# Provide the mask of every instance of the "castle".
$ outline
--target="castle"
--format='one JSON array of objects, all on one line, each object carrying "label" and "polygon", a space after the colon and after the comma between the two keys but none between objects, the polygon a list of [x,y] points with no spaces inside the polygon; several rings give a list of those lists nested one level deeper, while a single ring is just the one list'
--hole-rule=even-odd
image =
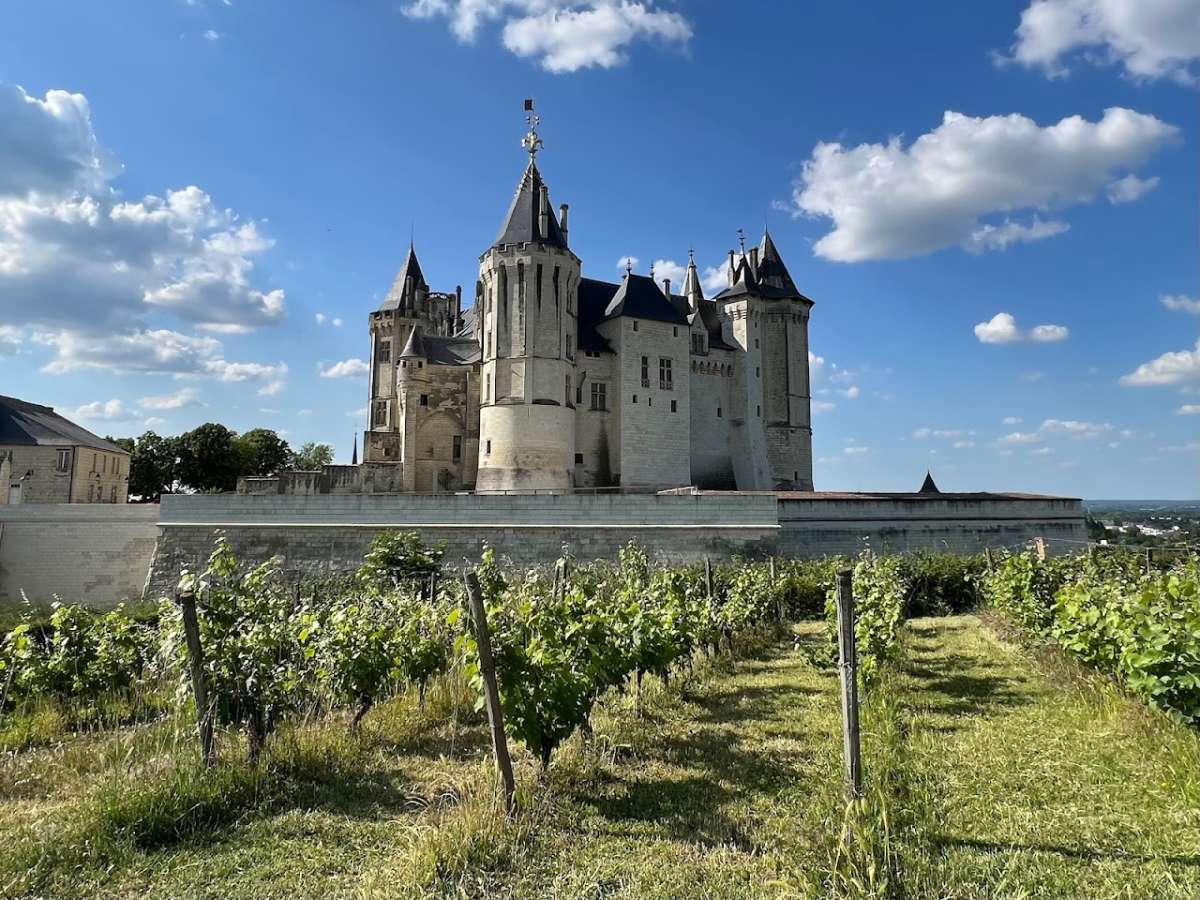
[{"label": "castle", "polygon": [[693,257],[679,290],[628,270],[619,284],[582,277],[580,258],[570,249],[566,203],[555,213],[535,158],[542,144],[533,114],[523,144],[530,156],[496,240],[481,254],[473,306],[464,312],[461,287],[453,293],[430,291],[411,243],[404,264],[380,307],[370,314],[370,395],[363,463],[396,465],[390,482],[403,491],[567,491],[580,488],[660,489],[683,486],[750,491],[813,490],[808,325],[813,302],[797,289],[769,233],[757,247],[729,255],[728,287],[706,299]]}]

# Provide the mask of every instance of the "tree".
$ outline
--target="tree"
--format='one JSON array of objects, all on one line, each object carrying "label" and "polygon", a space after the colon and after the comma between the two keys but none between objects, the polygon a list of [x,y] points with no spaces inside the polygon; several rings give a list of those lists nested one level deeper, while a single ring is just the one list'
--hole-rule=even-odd
[{"label": "tree", "polygon": [[301,446],[300,450],[292,452],[290,465],[293,470],[308,471],[315,471],[333,463],[333,449],[331,444],[308,442]]},{"label": "tree", "polygon": [[235,433],[218,423],[206,423],[178,437],[178,481],[198,491],[216,492],[235,490],[238,473],[239,461],[234,445]]},{"label": "tree", "polygon": [[272,429],[256,428],[237,436],[234,440],[234,446],[238,459],[240,470],[239,474],[256,476],[271,475],[287,467],[292,455],[289,445]]},{"label": "tree", "polygon": [[177,438],[161,437],[151,430],[136,438],[108,438],[131,454],[128,491],[131,499],[136,498],[141,502],[157,502],[162,494],[171,491],[176,481]]}]

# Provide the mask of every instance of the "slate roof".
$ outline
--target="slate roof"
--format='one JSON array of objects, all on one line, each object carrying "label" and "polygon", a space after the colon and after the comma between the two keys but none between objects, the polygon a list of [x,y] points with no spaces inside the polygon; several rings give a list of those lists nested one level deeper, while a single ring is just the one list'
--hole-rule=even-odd
[{"label": "slate roof", "polygon": [[813,301],[798,291],[769,234],[765,233],[759,249],[759,260],[757,276],[751,271],[748,257],[741,258],[736,264],[734,285],[723,290],[713,299],[719,301],[747,295],[770,299],[799,299],[811,305]]},{"label": "slate roof", "polygon": [[455,366],[470,365],[481,361],[481,350],[474,336],[452,336],[424,335],[419,326],[414,328],[398,358],[421,358],[438,365]]},{"label": "slate roof", "polygon": [[7,396],[0,396],[0,445],[47,446],[81,446],[129,455],[127,451],[73,423],[57,413],[50,407],[38,405]]},{"label": "slate roof", "polygon": [[422,272],[411,241],[408,253],[402,266],[379,309],[384,310],[394,310],[399,308],[403,305],[412,306],[413,298],[405,296],[408,279],[413,278],[413,288],[423,288],[428,292],[428,287]]},{"label": "slate roof", "polygon": [[566,249],[567,245],[552,207],[548,210],[547,221],[548,233],[543,235],[540,231],[540,196],[543,182],[535,163],[531,160],[520,181],[506,217],[494,244],[498,247],[506,244],[539,243]]},{"label": "slate roof", "polygon": [[578,291],[579,308],[578,327],[578,348],[583,351],[602,352],[613,352],[610,344],[598,331],[596,326],[603,319],[605,311],[619,286],[615,284],[588,278],[581,278]]},{"label": "slate roof", "polygon": [[941,492],[932,478],[931,473],[927,470],[925,478],[919,490],[919,493],[924,494],[940,494]]},{"label": "slate roof", "polygon": [[605,319],[620,316],[625,316],[680,325],[689,325],[688,320],[663,293],[653,279],[647,276],[628,273],[613,295],[603,315]]},{"label": "slate roof", "polygon": [[786,291],[793,295],[800,295],[768,231],[764,231],[764,235],[759,250],[759,261],[756,276],[759,285]]}]

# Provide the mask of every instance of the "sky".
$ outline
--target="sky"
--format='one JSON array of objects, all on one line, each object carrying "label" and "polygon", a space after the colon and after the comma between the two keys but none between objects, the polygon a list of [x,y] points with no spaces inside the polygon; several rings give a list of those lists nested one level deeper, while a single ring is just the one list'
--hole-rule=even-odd
[{"label": "sky", "polygon": [[545,146],[538,161],[555,203],[571,204],[571,241],[587,276],[619,281],[625,256],[639,272],[681,273],[691,247],[712,290],[740,227],[755,242],[767,224],[800,290],[815,301],[810,329],[815,487],[828,490],[916,490],[928,467],[943,490],[1017,490],[1096,498],[1200,497],[1200,291],[1197,94],[1200,83],[1200,1],[1188,0],[1041,0],[815,4],[751,0],[413,0],[293,3],[282,0],[9,0],[0,34],[0,392],[53,407],[101,435],[176,434],[206,421],[279,430],[290,442],[327,441],[348,462],[354,433],[365,425],[367,317],[384,296],[412,238],[431,288],[472,294],[480,255],[494,238],[523,169],[524,97],[535,97]]}]

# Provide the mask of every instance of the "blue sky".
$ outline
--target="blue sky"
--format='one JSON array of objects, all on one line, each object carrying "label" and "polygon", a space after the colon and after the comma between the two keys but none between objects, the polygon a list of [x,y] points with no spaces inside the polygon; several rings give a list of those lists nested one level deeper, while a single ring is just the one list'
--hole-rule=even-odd
[{"label": "blue sky", "polygon": [[944,489],[1041,491],[1088,497],[1193,498],[1200,494],[1200,315],[1196,89],[1200,63],[1200,11],[1195,0],[791,4],[705,0],[439,0],[301,4],[247,0],[79,3],[15,0],[0,31],[0,392],[55,406],[101,434],[175,433],[205,421],[277,428],[292,442],[330,441],[345,460],[366,399],[366,316],[387,290],[411,235],[432,288],[472,292],[478,256],[494,237],[522,169],[523,97],[536,97],[546,148],[539,160],[555,201],[571,203],[571,241],[589,276],[617,280],[619,258],[685,263],[691,246],[701,267],[719,267],[741,227],[756,240],[766,220],[799,288],[813,299],[815,481],[819,489],[914,490],[929,466]]}]

